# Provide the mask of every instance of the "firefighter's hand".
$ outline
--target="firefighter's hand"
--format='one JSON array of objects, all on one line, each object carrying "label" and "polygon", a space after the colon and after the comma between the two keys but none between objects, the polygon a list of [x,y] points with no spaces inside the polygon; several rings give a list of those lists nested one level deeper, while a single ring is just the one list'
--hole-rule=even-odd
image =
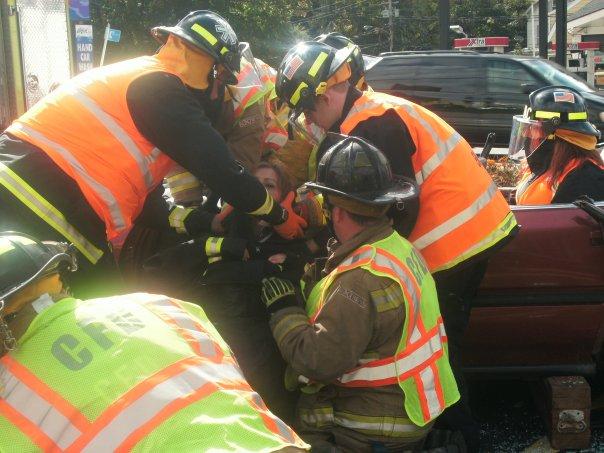
[{"label": "firefighter's hand", "polygon": [[282,308],[298,305],[294,286],[291,281],[274,277],[270,277],[262,280],[262,291],[261,298],[270,314]]},{"label": "firefighter's hand", "polygon": [[212,233],[213,232],[217,234],[221,234],[225,232],[224,222],[227,217],[233,212],[233,207],[228,204],[224,204],[220,212],[213,217],[211,224]]},{"label": "firefighter's hand", "polygon": [[296,194],[293,191],[288,193],[285,199],[281,202],[281,206],[286,213],[286,218],[283,223],[274,226],[275,231],[282,237],[286,239],[293,239],[303,237],[304,234],[303,229],[307,227],[307,222],[295,212],[292,205]]}]

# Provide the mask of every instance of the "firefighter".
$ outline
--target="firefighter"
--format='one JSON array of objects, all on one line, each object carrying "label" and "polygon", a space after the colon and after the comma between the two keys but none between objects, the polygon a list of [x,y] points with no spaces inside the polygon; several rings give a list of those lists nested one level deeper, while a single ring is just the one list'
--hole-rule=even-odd
[{"label": "firefighter", "polygon": [[[393,230],[386,214],[391,205],[404,203],[418,194],[414,183],[394,179],[387,159],[377,148],[360,138],[347,137],[327,151],[319,164],[317,181],[306,185],[324,195],[328,218],[339,242],[321,270],[313,266],[304,277],[306,301],[305,309],[298,306],[293,283],[278,277],[266,278],[263,282],[263,300],[271,316],[271,328],[283,356],[291,367],[289,375],[293,381],[306,383],[299,400],[297,417],[298,431],[318,451],[332,443],[343,451],[398,451],[419,449],[437,417],[460,397],[448,359],[446,336],[439,310],[434,282],[419,252],[405,239]],[[314,275],[324,276],[318,282]]]},{"label": "firefighter", "polygon": [[262,401],[246,382],[228,348],[198,306],[163,296],[140,293],[98,299],[80,300],[67,296],[62,283],[62,273],[75,269],[75,263],[65,244],[54,242],[42,243],[22,233],[0,233],[0,449],[6,451],[98,450],[195,451],[223,450],[260,451],[301,451],[308,448],[288,426],[268,411]]},{"label": "firefighter", "polygon": [[[269,98],[274,91],[274,79],[271,75],[272,68],[261,61],[254,58],[248,43],[242,43],[241,68],[237,78],[237,84],[225,86],[215,81],[211,89],[204,98],[205,110],[213,125],[223,137],[234,158],[250,172],[254,169],[262,157],[262,140],[265,130]],[[172,197],[179,206],[197,206],[203,203],[203,188],[201,182],[189,172],[176,165],[165,178]]]},{"label": "firefighter", "polygon": [[[32,233],[36,236],[73,242],[84,257],[82,269],[96,267],[91,279],[98,278],[99,270],[111,268],[114,262],[110,248],[117,252],[121,249],[150,192],[161,189],[161,182],[175,162],[186,168],[235,207],[269,221],[283,237],[301,236],[304,222],[290,207],[276,204],[261,184],[233,160],[223,139],[211,125],[200,101],[215,78],[225,84],[236,84],[236,72],[240,67],[240,48],[236,35],[226,20],[212,11],[192,11],[174,27],[156,27],[151,32],[164,44],[156,55],[140,57],[82,73],[59,87],[13,123],[0,138],[0,226]],[[186,229],[196,221],[195,213],[188,211],[170,217],[173,226]],[[85,283],[78,286],[91,289],[91,285]]]},{"label": "firefighter", "polygon": [[[269,124],[265,137],[265,146],[275,151],[277,158],[287,166],[292,176],[299,185],[315,178],[317,164],[319,144],[324,139],[324,130],[313,124],[298,124],[297,131],[288,141],[288,121],[290,113],[290,107],[285,103],[274,117],[273,121]],[[371,90],[365,79],[365,72],[379,62],[382,58],[363,56],[360,49],[353,41],[339,33],[333,32],[317,36],[314,40],[329,45],[337,50],[344,49],[349,49],[350,53],[348,61],[351,70],[350,83],[362,91]]]},{"label": "firefighter", "polygon": [[[388,157],[395,174],[415,180],[421,190],[418,200],[407,202],[403,212],[393,211],[397,231],[409,239],[421,253],[435,279],[441,308],[447,329],[452,360],[458,379],[462,383],[458,352],[469,317],[471,301],[484,274],[489,257],[503,246],[517,231],[516,221],[507,203],[486,171],[478,161],[469,144],[443,120],[428,110],[407,100],[381,93],[360,91],[349,83],[350,69],[345,65],[334,75],[330,69],[340,52],[321,43],[304,41],[287,53],[278,70],[276,89],[278,96],[294,110],[294,116],[304,113],[309,120],[328,131],[361,137],[372,143]],[[462,396],[463,405],[458,405],[445,415],[451,428],[464,430],[470,449],[478,449],[479,430]],[[326,150],[330,143],[329,134],[320,147]]]},{"label": "firefighter", "polygon": [[353,50],[349,62],[351,73],[349,83],[362,91],[372,91],[366,81],[365,76],[367,71],[382,59],[379,57],[372,57],[363,55],[358,45],[347,37],[337,32],[330,32],[332,33],[322,34],[314,38],[314,41],[324,43],[338,50],[344,48],[352,48]]},{"label": "firefighter", "polygon": [[514,116],[509,152],[513,159],[526,158],[526,167],[516,191],[516,203],[520,205],[539,205],[553,203],[571,203],[580,197],[586,195],[597,201],[604,200],[604,163],[596,147],[600,133],[596,127],[588,121],[588,115],[583,98],[575,89],[559,86],[552,86],[533,91],[529,96],[529,102],[524,115]]}]

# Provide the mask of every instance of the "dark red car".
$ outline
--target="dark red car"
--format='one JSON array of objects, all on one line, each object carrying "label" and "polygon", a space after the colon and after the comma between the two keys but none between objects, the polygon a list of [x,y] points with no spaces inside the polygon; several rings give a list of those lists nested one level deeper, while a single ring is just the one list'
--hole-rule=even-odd
[{"label": "dark red car", "polygon": [[491,260],[472,313],[470,324],[465,340],[464,359],[467,370],[473,374],[546,375],[570,374],[591,375],[604,366],[604,202],[596,203],[583,202],[580,206],[569,204],[538,206],[513,206],[512,209],[521,227],[517,236]]}]

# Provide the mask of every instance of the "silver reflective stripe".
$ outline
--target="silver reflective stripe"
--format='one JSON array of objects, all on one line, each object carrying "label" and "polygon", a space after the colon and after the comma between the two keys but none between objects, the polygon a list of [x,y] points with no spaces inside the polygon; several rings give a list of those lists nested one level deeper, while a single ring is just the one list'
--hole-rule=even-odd
[{"label": "silver reflective stripe", "polygon": [[194,338],[199,349],[197,352],[206,357],[213,358],[217,356],[215,347],[215,343],[208,333],[202,331],[198,328],[197,324],[189,314],[169,300],[167,299],[160,299],[145,303],[146,305],[154,307],[162,312],[189,335]]},{"label": "silver reflective stripe", "polygon": [[310,412],[300,413],[299,415],[302,421],[306,423],[311,425],[315,425],[331,423],[334,421],[334,416],[333,412],[329,412],[309,411]]},{"label": "silver reflective stripe", "polygon": [[345,374],[338,380],[344,384],[355,381],[376,381],[396,377],[408,372],[420,366],[429,360],[443,348],[439,332],[437,332],[424,344],[417,349],[406,356],[401,357],[392,362],[377,366],[366,366]]},{"label": "silver reflective stripe", "polygon": [[[259,412],[260,412],[273,421],[279,433],[283,439],[291,444],[296,444],[296,439],[292,430],[282,421],[270,412],[267,408],[262,399],[258,393],[251,391],[249,397],[249,398],[255,405],[254,409]],[[242,393],[246,393],[245,391],[241,390]],[[268,427],[272,432],[272,428]]]},{"label": "silver reflective stripe", "polygon": [[340,266],[342,266],[342,267],[351,265],[359,261],[370,258],[372,257],[374,253],[374,249],[369,249],[367,250],[350,256],[341,262]]},{"label": "silver reflective stripe", "polygon": [[482,194],[468,207],[435,228],[413,241],[414,246],[421,250],[427,247],[433,243],[439,240],[476,216],[480,211],[490,203],[494,196],[498,191],[497,187],[492,183],[483,194]]},{"label": "silver reflective stripe", "polygon": [[428,366],[419,373],[419,379],[421,380],[423,388],[423,393],[426,397],[429,415],[429,419],[432,420],[441,413],[444,409],[439,400],[436,390],[435,376],[432,367]]},{"label": "silver reflective stripe", "polygon": [[287,135],[285,133],[281,133],[271,132],[265,137],[265,142],[267,143],[271,143],[275,144],[280,147],[282,147],[287,143],[288,139]]},{"label": "silver reflective stripe", "polygon": [[439,323],[439,331],[442,338],[446,338],[447,336],[447,335],[444,324],[443,325],[442,319]]},{"label": "silver reflective stripe", "polygon": [[[437,132],[427,120],[420,115],[414,106],[402,100],[389,98],[383,102],[404,108],[407,113],[416,120],[431,137],[437,148],[436,150],[422,150],[422,152],[435,152],[415,174],[416,181],[420,185],[424,182],[433,171],[440,165],[463,138],[457,132],[453,131],[452,135],[445,141],[441,139]],[[351,109],[347,117],[349,118],[353,115],[360,113],[366,110],[370,110],[383,105],[382,102],[369,101]]]},{"label": "silver reflective stripe", "polygon": [[223,241],[223,237],[209,237],[206,242],[205,246],[206,254],[207,256],[218,255],[220,254],[221,250],[221,246]]},{"label": "silver reflective stripe", "polygon": [[83,236],[68,222],[60,211],[59,211],[39,194],[28,184],[9,168],[0,161],[0,183],[38,216],[47,223],[68,240],[74,244],[78,249],[91,263],[95,264],[102,256],[104,252],[97,248]]},{"label": "silver reflective stripe", "polygon": [[416,329],[416,320],[418,312],[420,308],[421,295],[416,290],[417,284],[413,281],[409,275],[399,264],[382,254],[378,251],[373,261],[379,266],[388,268],[395,272],[399,279],[402,287],[406,288],[411,298],[408,304],[410,318],[408,324],[408,328],[412,329]]},{"label": "silver reflective stripe", "polygon": [[4,401],[21,415],[27,419],[63,450],[69,447],[82,433],[61,413],[48,402],[32,390],[5,367],[0,364],[0,373],[4,387],[0,386],[0,397]]},{"label": "silver reflective stripe", "polygon": [[135,161],[148,189],[152,189],[154,186],[153,176],[150,169],[145,155],[138,147],[134,141],[126,131],[107,113],[93,100],[83,92],[73,89],[68,92],[95,117],[106,128],[131,156]]},{"label": "silver reflective stripe", "polygon": [[74,155],[69,150],[47,138],[42,134],[27,126],[18,122],[14,122],[11,127],[24,133],[43,143],[51,148],[70,164],[71,168],[87,183],[102,200],[108,209],[111,217],[111,221],[114,227],[117,231],[125,230],[126,226],[119,204],[110,190],[91,177]]},{"label": "silver reflective stripe", "polygon": [[438,168],[442,163],[461,141],[462,137],[455,131],[446,142],[442,142],[439,137],[437,143],[440,149],[435,153],[423,164],[421,169],[415,173],[416,182],[420,185],[429,177],[432,172]]},{"label": "silver reflective stripe", "polygon": [[370,431],[374,431],[386,433],[391,432],[400,432],[413,433],[422,429],[411,422],[408,424],[399,424],[386,421],[373,423],[371,422],[355,420],[348,418],[343,415],[338,413],[334,418],[335,424],[348,428],[361,431],[365,430]]},{"label": "silver reflective stripe", "polygon": [[101,431],[84,447],[82,451],[103,453],[117,449],[132,434],[147,423],[173,401],[184,398],[196,392],[209,383],[225,381],[240,381],[244,379],[234,365],[218,364],[207,362],[199,365],[193,365],[174,376],[158,384],[127,406],[110,421],[105,428]]},{"label": "silver reflective stripe", "polygon": [[412,332],[410,339],[410,343],[414,343],[420,340],[421,338],[421,334],[418,329],[417,326],[414,326]]},{"label": "silver reflective stripe", "polygon": [[183,172],[176,175],[166,178],[169,189],[172,194],[195,187],[200,186],[200,181],[195,176],[188,172]]},{"label": "silver reflective stripe", "polygon": [[495,229],[493,232],[477,243],[471,246],[461,253],[452,261],[450,261],[444,265],[433,270],[433,272],[449,268],[493,245],[506,236],[514,223],[517,221],[511,211],[507,216],[502,225]]}]

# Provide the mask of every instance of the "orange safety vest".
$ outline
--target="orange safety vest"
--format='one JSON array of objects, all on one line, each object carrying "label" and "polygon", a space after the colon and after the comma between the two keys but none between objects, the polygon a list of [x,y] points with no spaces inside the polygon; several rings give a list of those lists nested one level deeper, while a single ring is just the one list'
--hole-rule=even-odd
[{"label": "orange safety vest", "polygon": [[[568,174],[583,164],[586,161],[582,159],[572,159],[563,172],[556,181],[551,181],[551,176],[549,170],[531,181],[534,175],[527,167],[518,185],[516,196],[516,201],[517,205],[545,205],[551,203],[559,186]],[[604,167],[595,162],[590,160],[592,162],[604,170]]]},{"label": "orange safety vest", "polygon": [[134,123],[129,111],[126,99],[127,89],[134,80],[148,73],[162,71],[178,76],[174,70],[157,56],[144,56],[85,72],[70,80],[44,98],[12,124],[6,131],[41,149],[66,173],[77,182],[87,201],[105,223],[108,240],[118,245],[124,240],[141,210],[148,193],[160,184],[174,162],[140,133]]},{"label": "orange safety vest", "polygon": [[517,224],[506,201],[484,168],[478,161],[471,147],[455,130],[439,117],[425,108],[404,99],[376,92],[365,92],[355,103],[341,126],[341,133],[348,134],[361,122],[371,117],[378,117],[393,109],[408,128],[416,150],[412,157],[415,178],[420,187],[420,203],[417,221],[409,239],[422,253],[432,273],[451,268],[492,246],[507,236]]}]

